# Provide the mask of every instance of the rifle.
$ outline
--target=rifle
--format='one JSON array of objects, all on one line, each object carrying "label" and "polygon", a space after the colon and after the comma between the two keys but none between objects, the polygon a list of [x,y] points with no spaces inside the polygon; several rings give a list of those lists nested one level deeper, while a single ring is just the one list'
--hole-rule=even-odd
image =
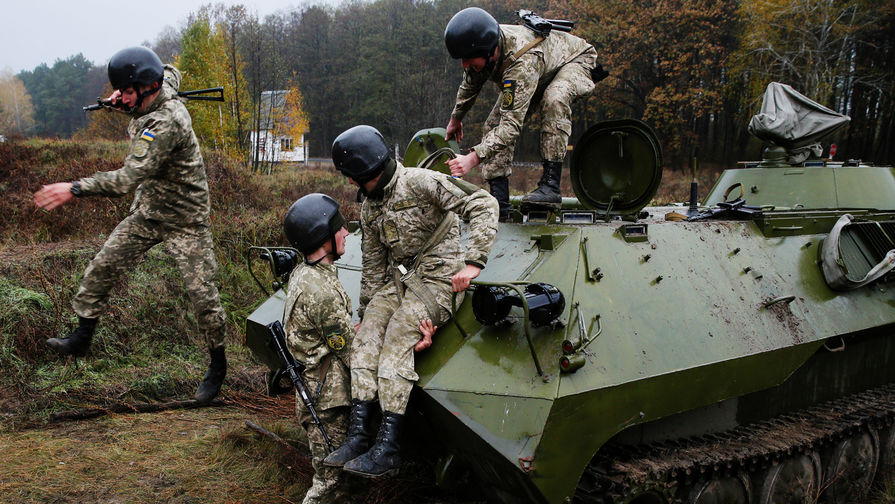
[{"label": "rifle", "polygon": [[286,370],[295,386],[297,392],[302,401],[310,413],[314,422],[320,430],[330,453],[335,450],[321,422],[311,399],[310,392],[300,374],[306,369],[305,365],[296,361],[286,346],[286,337],[284,329],[280,321],[277,320],[267,325],[269,331],[274,342],[275,349],[286,366]]},{"label": "rifle", "polygon": [[549,34],[551,30],[556,30],[566,32],[570,32],[575,23],[567,20],[544,19],[530,10],[520,9],[515,12],[523,20],[523,25],[539,34],[541,36],[546,38]]},{"label": "rifle", "polygon": [[[217,101],[224,102],[223,87],[210,88],[188,91],[179,92],[175,95],[191,100],[200,101]],[[120,111],[122,107],[121,101],[114,105],[110,100],[105,100],[98,96],[97,103],[83,107],[83,111],[92,111],[107,108]],[[209,94],[214,93],[213,96]]]}]

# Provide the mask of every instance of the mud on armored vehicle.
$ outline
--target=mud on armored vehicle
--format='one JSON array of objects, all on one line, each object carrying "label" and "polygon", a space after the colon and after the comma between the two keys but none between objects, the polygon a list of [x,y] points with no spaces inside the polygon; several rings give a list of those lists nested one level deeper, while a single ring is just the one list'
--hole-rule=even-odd
[{"label": "mud on armored vehicle", "polygon": [[[517,213],[513,222],[501,224],[489,261],[471,294],[455,306],[453,319],[437,332],[432,348],[415,356],[420,380],[411,400],[413,422],[424,424],[436,446],[436,480],[447,487],[467,470],[490,502],[721,503],[860,502],[874,480],[890,473],[895,463],[895,287],[889,282],[895,254],[895,170],[854,161],[836,162],[821,158],[817,139],[848,121],[782,85],[773,84],[750,130],[772,144],[761,160],[725,171],[700,206],[646,207],[660,183],[662,153],[652,130],[640,121],[624,120],[598,124],[583,135],[570,158],[570,173],[577,198],[565,198],[562,211]],[[277,291],[247,320],[247,343],[273,371],[280,367],[267,346],[265,324],[282,317],[284,293]],[[355,233],[341,262],[340,277],[355,302],[359,288],[360,234]],[[404,163],[410,165],[445,145],[437,130],[426,130],[412,140]]]}]

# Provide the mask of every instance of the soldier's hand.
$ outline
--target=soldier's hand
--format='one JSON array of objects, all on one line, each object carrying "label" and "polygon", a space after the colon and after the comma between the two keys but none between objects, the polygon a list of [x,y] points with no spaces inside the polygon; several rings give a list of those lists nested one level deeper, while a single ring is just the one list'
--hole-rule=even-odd
[{"label": "soldier's hand", "polygon": [[450,140],[454,137],[459,142],[463,137],[462,121],[458,120],[454,118],[451,118],[446,128],[446,132],[445,139]]},{"label": "soldier's hand", "polygon": [[419,352],[431,346],[432,342],[432,337],[438,328],[438,326],[435,326],[430,319],[426,319],[420,322],[419,329],[422,335],[419,341],[414,346],[414,351]]},{"label": "soldier's hand", "polygon": [[113,91],[113,93],[106,99],[109,101],[114,105],[118,105],[121,99],[121,91],[117,89]]},{"label": "soldier's hand", "polygon": [[459,156],[453,159],[448,160],[447,164],[451,172],[451,175],[455,177],[463,177],[474,167],[479,164],[479,159],[477,153],[473,150],[467,154]]},{"label": "soldier's hand", "polygon": [[470,264],[468,264],[451,278],[453,292],[461,292],[465,290],[469,287],[472,280],[478,276],[481,271],[480,267]]},{"label": "soldier's hand", "polygon": [[44,186],[34,194],[34,203],[38,206],[47,210],[51,210],[71,200],[75,197],[71,192],[72,183],[68,182],[49,184]]}]

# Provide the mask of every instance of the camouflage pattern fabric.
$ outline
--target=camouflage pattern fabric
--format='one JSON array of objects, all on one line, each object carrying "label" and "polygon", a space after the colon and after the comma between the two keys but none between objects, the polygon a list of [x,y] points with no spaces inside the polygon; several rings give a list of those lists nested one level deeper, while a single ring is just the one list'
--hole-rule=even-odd
[{"label": "camouflage pattern fabric", "polygon": [[[285,317],[287,345],[295,358],[307,366],[302,376],[312,394],[318,416],[325,427],[327,434],[336,448],[341,444],[346,436],[350,410],[350,376],[348,359],[353,337],[351,318],[350,300],[339,282],[335,266],[322,263],[311,265],[302,262],[293,271],[288,282]],[[338,468],[323,466],[323,460],[328,453],[324,438],[301,399],[296,394],[296,411],[300,424],[307,432],[315,473],[311,487],[303,500],[303,504],[349,502],[350,488],[347,476]]]},{"label": "camouflage pattern fabric", "polygon": [[[297,399],[297,412],[300,423],[307,433],[311,454],[311,462],[315,472],[312,483],[303,500],[302,504],[315,504],[346,503],[351,502],[352,488],[351,476],[342,472],[341,468],[324,466],[323,461],[328,453],[324,438],[309,413],[305,411],[301,401]],[[326,428],[326,432],[334,446],[339,447],[346,437],[350,411],[350,407],[337,407],[318,411],[318,416]]]},{"label": "camouflage pattern fabric", "polygon": [[[497,230],[498,208],[496,200],[485,191],[471,184],[431,170],[404,167],[398,164],[392,179],[387,183],[381,200],[365,199],[361,211],[363,266],[359,312],[363,320],[351,351],[352,373],[352,397],[371,401],[378,396],[383,410],[403,414],[412,385],[419,379],[414,370],[412,346],[420,339],[419,324],[424,318],[431,318],[439,325],[447,320],[451,304],[451,277],[467,263],[484,267]],[[415,273],[432,295],[436,304],[441,307],[440,313],[429,313],[424,302],[408,289],[401,297],[393,280],[398,264],[411,268],[429,238],[450,211],[470,222],[465,254],[460,239],[459,221],[455,221],[444,238],[421,257]]]},{"label": "camouflage pattern fabric", "polygon": [[[411,291],[405,290],[403,300],[398,296],[396,284],[392,282],[380,289],[369,304],[352,349],[352,395],[360,400],[369,401],[378,399],[383,410],[401,414],[405,412],[412,386],[419,378],[415,370],[413,345],[420,340],[419,324],[422,319],[431,318],[439,325],[447,321],[450,315],[450,308],[440,308],[440,314],[430,314],[424,302]],[[434,294],[439,305],[450,305],[452,295],[450,277],[444,280],[425,282],[430,291]],[[462,302],[462,296],[458,296],[457,303]]]},{"label": "camouflage pattern fabric", "polygon": [[138,214],[131,214],[118,224],[101,249],[86,268],[82,282],[72,301],[72,306],[77,315],[86,318],[97,318],[106,310],[110,291],[121,276],[134,267],[145,252],[158,243],[165,242],[168,254],[172,255],[183,277],[185,286],[195,311],[200,332],[208,347],[214,349],[223,347],[225,334],[225,315],[215,283],[217,267],[210,230],[206,224],[183,227],[163,222],[151,221]]},{"label": "camouflage pattern fabric", "polygon": [[481,142],[473,148],[481,160],[483,176],[488,180],[511,174],[510,164],[517,139],[525,119],[536,112],[540,119],[542,159],[549,161],[564,161],[571,128],[571,105],[575,99],[593,92],[594,84],[590,73],[597,63],[597,51],[585,40],[565,32],[554,31],[540,43],[515,60],[513,55],[537,37],[533,30],[517,25],[500,25],[499,58],[492,72],[477,72],[469,68],[464,74],[464,80],[458,91],[451,117],[461,121],[474,102],[485,83],[491,80],[497,84],[501,93],[485,123]]},{"label": "camouflage pattern fabric", "polygon": [[109,172],[101,172],[80,180],[82,195],[120,196],[135,190],[135,197],[130,211],[150,219],[184,225],[207,223],[210,211],[209,193],[205,168],[198,142],[193,131],[191,118],[185,106],[176,96],[181,74],[173,67],[165,66],[166,78],[162,90],[147,110],[133,118],[129,123],[130,149],[122,168]]},{"label": "camouflage pattern fabric", "polygon": [[130,215],[118,225],[87,269],[79,290],[72,302],[75,311],[80,317],[97,318],[106,310],[110,290],[123,272],[132,268],[143,254],[155,244],[165,242],[169,253],[173,255],[184,278],[186,288],[196,311],[200,331],[210,348],[224,347],[225,316],[214,281],[217,271],[208,221],[210,208],[208,188],[204,164],[188,111],[175,96],[180,82],[180,72],[166,64],[164,86],[147,110],[135,116],[127,127],[131,138],[130,151],[122,168],[109,172],[100,172],[81,180],[82,195],[120,196],[135,189],[135,196]]},{"label": "camouflage pattern fabric", "polygon": [[[349,353],[354,336],[350,300],[339,282],[335,266],[322,263],[311,265],[301,263],[292,271],[288,284],[284,319],[287,345],[295,358],[306,366],[304,377],[309,388],[316,396],[316,408],[324,409],[350,405]],[[331,353],[333,357],[326,376],[319,376],[324,370],[323,360]]]}]

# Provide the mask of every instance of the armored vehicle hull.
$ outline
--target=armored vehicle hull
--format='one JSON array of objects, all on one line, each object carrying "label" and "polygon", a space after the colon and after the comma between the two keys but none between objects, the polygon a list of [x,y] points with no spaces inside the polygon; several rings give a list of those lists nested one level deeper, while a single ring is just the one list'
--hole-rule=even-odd
[{"label": "armored vehicle hull", "polygon": [[[428,441],[438,441],[437,481],[447,486],[471,473],[480,490],[493,502],[775,503],[812,501],[843,502],[864,494],[874,478],[891,470],[895,456],[895,387],[895,297],[884,273],[852,290],[834,290],[823,267],[825,247],[845,278],[865,277],[895,246],[895,171],[891,168],[821,163],[817,166],[767,165],[727,171],[697,213],[682,216],[683,207],[644,207],[658,183],[654,172],[662,163],[653,132],[640,122],[624,121],[605,125],[590,147],[577,146],[570,170],[579,199],[565,201],[563,211],[515,214],[515,221],[501,224],[489,261],[470,294],[456,301],[453,319],[438,331],[431,348],[415,356],[420,379],[411,399],[414,422],[425,424]],[[282,315],[282,294],[272,297],[247,320],[247,340],[263,356],[264,324]],[[359,287],[360,235],[352,234],[340,277],[355,302]],[[833,188],[801,191],[791,181],[800,176],[834,179]],[[874,205],[860,206],[867,179],[873,179]],[[835,243],[828,243],[832,229],[850,215]],[[729,202],[732,187],[744,187],[743,198]],[[635,173],[638,181],[625,180],[625,173]]]}]

